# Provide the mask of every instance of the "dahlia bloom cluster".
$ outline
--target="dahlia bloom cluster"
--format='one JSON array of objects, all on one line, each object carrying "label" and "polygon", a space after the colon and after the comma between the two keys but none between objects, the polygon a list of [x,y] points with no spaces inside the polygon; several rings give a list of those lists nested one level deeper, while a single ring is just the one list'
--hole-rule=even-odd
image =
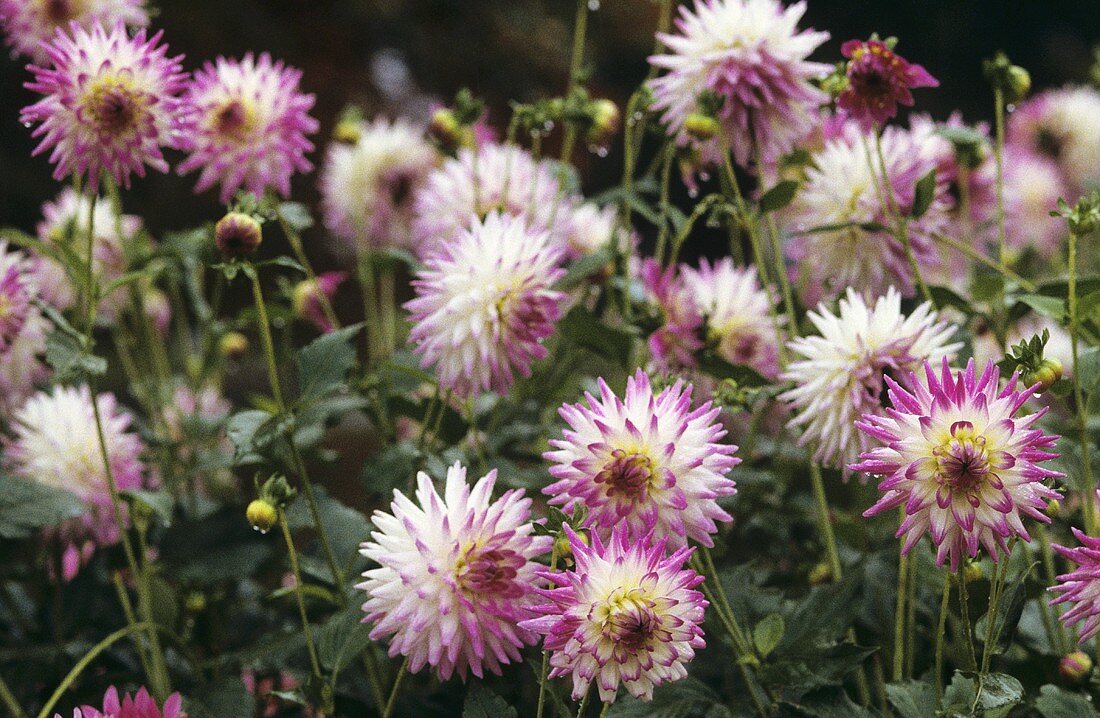
[{"label": "dahlia bloom cluster", "polygon": [[12,49],[12,56],[25,55],[39,65],[48,61],[47,45],[54,37],[58,29],[66,30],[74,23],[85,29],[98,25],[110,27],[120,22],[131,28],[146,27],[149,23],[149,14],[145,7],[145,0],[0,0],[0,25],[3,29],[6,42]]},{"label": "dahlia bloom cluster", "polygon": [[480,391],[506,392],[517,375],[530,376],[532,362],[547,356],[542,341],[552,333],[566,295],[551,288],[565,272],[558,266],[561,255],[560,247],[551,244],[548,233],[528,227],[522,218],[493,212],[439,247],[426,261],[413,283],[417,297],[405,304],[414,325],[409,337],[426,368],[434,365],[441,387],[466,398]]},{"label": "dahlia bloom cluster", "polygon": [[572,681],[572,698],[582,699],[594,679],[603,703],[612,703],[621,684],[632,696],[650,701],[655,686],[687,677],[686,665],[705,644],[701,627],[707,602],[696,588],[705,579],[684,566],[692,550],[685,547],[666,552],[667,539],[654,542],[649,537],[635,538],[626,526],[620,523],[606,543],[596,534],[589,544],[566,526],[575,568],[562,573],[543,569],[539,572],[553,587],[537,591],[548,601],[530,608],[540,616],[521,622],[521,628],[545,635],[544,648],[550,652],[550,678],[569,676]]},{"label": "dahlia bloom cluster", "polygon": [[938,373],[930,362],[925,362],[923,379],[910,372],[904,387],[887,376],[891,406],[884,414],[868,413],[855,425],[882,445],[865,452],[851,470],[884,477],[878,488],[884,496],[863,514],[870,517],[903,506],[906,516],[896,534],[903,538],[902,551],[908,553],[927,532],[936,548],[937,566],[947,561],[954,573],[966,556],[974,558],[982,547],[995,563],[1007,549],[1007,540],[1014,535],[1030,541],[1024,518],[1050,523],[1044,512],[1048,501],[1062,496],[1044,483],[1062,474],[1039,465],[1058,456],[1051,451],[1057,438],[1033,426],[1046,410],[1023,416],[1015,416],[1033,394],[1034,386],[1016,391],[1017,375],[1011,376],[1002,390],[999,371],[991,360],[978,376],[972,359],[963,370],[953,374],[945,358]]},{"label": "dahlia bloom cluster", "polygon": [[808,56],[829,38],[829,33],[797,29],[807,3],[799,1],[785,8],[776,0],[696,0],[693,8],[683,5],[675,22],[676,32],[657,35],[669,52],[651,57],[650,64],[665,72],[648,83],[654,97],[653,107],[681,147],[696,143],[685,128],[687,118],[706,109],[700,107],[700,96],[708,92],[722,102],[716,113],[721,127],[720,135],[698,146],[704,163],[719,164],[724,153],[732,152],[736,162],[746,167],[756,161],[755,152],[767,163],[790,151],[815,128],[818,108],[829,98],[810,82],[829,73],[831,66],[807,60]]},{"label": "dahlia bloom cluster", "polygon": [[1051,605],[1068,603],[1072,608],[1061,615],[1061,620],[1067,627],[1083,622],[1084,626],[1078,641],[1083,644],[1088,641],[1100,632],[1100,538],[1091,537],[1074,527],[1071,531],[1081,545],[1074,547],[1067,547],[1055,544],[1051,547],[1075,565],[1075,569],[1057,577],[1059,582],[1048,589],[1060,595],[1050,601]]},{"label": "dahlia bloom cluster", "polygon": [[615,526],[623,526],[631,538],[639,540],[650,535],[676,549],[693,540],[710,547],[718,523],[733,520],[717,500],[735,494],[735,483],[725,476],[741,460],[733,456],[737,446],[717,443],[726,433],[717,420],[719,409],[707,402],[692,410],[691,387],[679,381],[655,395],[649,377],[640,369],[627,382],[624,398],[619,398],[601,378],[598,398],[586,393],[586,404],[563,405],[558,412],[568,425],[561,438],[549,441],[553,449],[543,454],[556,481],[542,490],[551,497],[549,502],[568,512],[577,504],[588,509],[586,526],[608,538]]},{"label": "dahlia bloom cluster", "polygon": [[426,473],[418,474],[415,502],[396,490],[390,513],[374,512],[372,540],[362,544],[361,554],[381,565],[362,574],[366,580],[356,586],[369,596],[363,607],[366,621],[374,624],[370,639],[390,638],[389,655],[405,655],[414,674],[429,664],[443,680],[457,672],[464,680],[469,672],[481,678],[486,670],[499,675],[501,665],[521,660],[520,649],[535,642],[535,633],[518,625],[536,599],[533,589],[537,581],[534,558],[551,550],[550,536],[534,536],[530,515],[531,500],[515,489],[493,501],[491,496],[496,479],[495,469],[469,487],[466,469],[456,462],[448,471],[442,497]]},{"label": "dahlia bloom cluster", "polygon": [[848,465],[870,448],[870,439],[854,429],[860,416],[879,410],[886,372],[901,377],[930,361],[953,357],[962,344],[950,342],[958,328],[940,319],[929,303],[922,304],[907,316],[901,313],[901,295],[892,287],[871,305],[850,288],[835,314],[824,304],[806,314],[820,335],[797,337],[787,344],[795,358],[780,377],[796,386],[779,396],[795,414],[787,426],[800,433],[799,444],[813,446],[813,461],[848,472]]},{"label": "dahlia bloom cluster", "polygon": [[[72,718],[187,718],[181,710],[182,699],[180,693],[174,693],[166,700],[161,708],[143,686],[135,695],[120,694],[116,687],[111,686],[104,696],[102,710],[86,705],[73,711]],[[64,718],[59,714],[55,714],[55,718]]]}]

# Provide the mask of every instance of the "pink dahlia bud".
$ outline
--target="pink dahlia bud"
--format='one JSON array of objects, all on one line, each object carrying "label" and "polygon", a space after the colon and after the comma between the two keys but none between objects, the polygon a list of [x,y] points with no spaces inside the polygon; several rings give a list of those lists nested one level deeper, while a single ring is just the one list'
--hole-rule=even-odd
[{"label": "pink dahlia bud", "polygon": [[86,177],[90,189],[96,192],[102,172],[108,175],[119,185],[129,188],[131,173],[144,177],[146,165],[165,173],[169,169],[161,148],[178,146],[181,107],[178,95],[186,78],[181,66],[182,56],[169,59],[159,32],[147,39],[145,29],[131,37],[121,20],[109,29],[97,24],[87,30],[72,24],[68,34],[60,30],[46,49],[53,67],[30,66],[35,79],[24,86],[45,97],[22,110],[21,122],[38,125],[31,135],[41,139],[33,154],[37,155],[52,149],[49,160],[55,163],[54,178],[60,181],[71,175]]},{"label": "pink dahlia bud", "polygon": [[1089,655],[1082,651],[1077,651],[1064,656],[1059,663],[1059,674],[1067,683],[1074,684],[1083,682],[1091,675],[1093,667],[1093,663]]},{"label": "pink dahlia bud", "polygon": [[295,172],[308,172],[313,166],[304,156],[314,148],[306,136],[316,132],[320,124],[307,113],[314,106],[315,96],[299,92],[301,73],[264,53],[257,58],[248,53],[242,60],[220,58],[214,63],[207,63],[197,72],[183,99],[186,114],[182,128],[183,148],[191,154],[178,168],[181,175],[201,169],[195,192],[202,192],[218,184],[222,203],[228,203],[238,189],[243,189],[260,197],[270,188],[286,198],[290,193],[290,180]]},{"label": "pink dahlia bud", "polygon": [[674,547],[684,546],[689,539],[711,547],[718,523],[732,519],[717,503],[718,498],[735,494],[735,484],[725,476],[740,460],[732,456],[736,446],[718,443],[726,432],[717,421],[719,409],[708,403],[692,410],[690,386],[678,381],[655,396],[648,376],[639,369],[628,381],[624,400],[615,395],[601,378],[599,399],[587,395],[587,404],[563,405],[558,411],[569,426],[562,439],[549,441],[554,449],[543,456],[553,464],[549,471],[557,481],[543,490],[552,505],[560,505],[567,514],[578,504],[589,509],[585,525],[606,538],[615,526],[625,526],[631,538],[639,539],[650,534]]},{"label": "pink dahlia bud", "polygon": [[625,525],[619,524],[607,544],[594,535],[590,547],[566,526],[577,566],[569,572],[540,571],[540,575],[552,583],[552,589],[536,589],[547,601],[532,608],[541,616],[523,621],[519,627],[545,635],[544,648],[550,652],[551,678],[570,677],[573,699],[582,699],[594,679],[602,702],[612,703],[621,684],[634,697],[650,701],[655,686],[687,677],[686,665],[704,645],[702,623],[707,602],[696,588],[704,578],[684,566],[692,550],[683,547],[666,554],[666,542],[633,538]]},{"label": "pink dahlia bud", "polygon": [[[179,693],[171,694],[161,709],[143,686],[136,695],[123,694],[121,700],[118,689],[113,686],[107,690],[104,698],[102,711],[86,705],[73,711],[73,718],[185,718],[185,714],[181,711],[181,697]],[[60,714],[55,714],[55,718],[62,718]]]},{"label": "pink dahlia bud", "polygon": [[906,515],[897,533],[903,540],[902,551],[908,553],[927,532],[936,548],[938,566],[948,560],[954,573],[967,556],[974,558],[983,547],[993,562],[999,561],[1011,536],[1031,540],[1022,519],[1051,523],[1044,511],[1048,500],[1063,498],[1043,483],[1062,474],[1038,465],[1058,456],[1052,451],[1057,438],[1033,426],[1046,411],[1019,417],[1014,416],[1032,396],[1030,392],[1016,390],[1017,376],[1013,375],[1002,390],[996,364],[991,360],[979,377],[971,359],[965,370],[953,375],[945,358],[938,376],[931,363],[925,362],[924,380],[910,372],[905,388],[886,376],[891,409],[884,415],[879,411],[866,414],[855,426],[882,444],[864,453],[850,469],[884,477],[878,488],[885,495],[863,515],[871,516],[903,506]]},{"label": "pink dahlia bud", "polygon": [[300,318],[311,323],[324,333],[332,332],[335,328],[323,308],[323,299],[331,303],[337,293],[339,286],[347,279],[347,273],[340,271],[322,273],[314,279],[303,280],[294,287],[292,295],[292,303],[295,314]]},{"label": "pink dahlia bud", "polygon": [[501,665],[521,660],[520,648],[537,642],[534,632],[517,627],[535,601],[536,557],[551,550],[551,536],[535,536],[530,517],[531,500],[515,489],[506,492],[496,501],[490,500],[497,475],[495,469],[471,486],[467,483],[466,469],[456,462],[448,471],[442,497],[426,473],[418,474],[415,501],[396,490],[390,513],[374,512],[372,540],[361,545],[361,554],[381,565],[362,574],[366,580],[356,586],[367,593],[366,620],[374,625],[369,637],[374,641],[389,637],[390,654],[407,656],[411,673],[431,665],[443,681],[457,672],[464,680],[469,672],[481,678],[486,670],[499,675]]},{"label": "pink dahlia bud", "polygon": [[251,215],[238,212],[230,212],[215,224],[215,242],[217,247],[226,258],[233,259],[245,257],[255,252],[263,240],[261,223]]},{"label": "pink dahlia bud", "polygon": [[860,122],[866,128],[884,123],[897,115],[897,105],[913,106],[914,101],[910,90],[923,87],[937,87],[940,83],[920,65],[912,64],[897,54],[885,43],[873,38],[867,41],[849,40],[842,45],[841,52],[849,61],[847,68],[848,87],[838,96],[838,106]]}]

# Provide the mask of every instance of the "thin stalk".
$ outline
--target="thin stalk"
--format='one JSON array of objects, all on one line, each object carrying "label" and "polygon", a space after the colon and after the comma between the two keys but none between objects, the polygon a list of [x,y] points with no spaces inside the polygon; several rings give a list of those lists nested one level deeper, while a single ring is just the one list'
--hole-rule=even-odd
[{"label": "thin stalk", "polygon": [[[119,602],[122,607],[128,625],[139,623],[128,594],[120,571],[113,571],[112,580]],[[146,644],[138,636],[134,636],[133,641],[145,676],[150,674],[148,651]]]},{"label": "thin stalk", "polygon": [[0,676],[0,700],[7,708],[12,718],[27,718],[26,714],[20,706],[14,695],[5,681]]},{"label": "thin stalk", "polygon": [[905,552],[899,552],[899,560],[897,592],[895,614],[894,649],[892,678],[894,682],[902,680],[904,664],[905,620],[906,598],[906,588],[910,566],[910,557]]},{"label": "thin stalk", "polygon": [[[583,60],[587,29],[588,0],[577,0],[569,75],[567,86],[566,97],[570,97],[579,85],[580,73]],[[560,157],[562,162],[561,177],[564,181],[567,166],[573,151],[577,135],[577,128],[575,123],[567,118],[563,120],[564,131]]]},{"label": "thin stalk", "polygon": [[253,298],[257,313],[259,329],[263,346],[270,387],[276,404],[280,412],[285,411],[285,404],[281,388],[274,345],[266,305],[264,301],[259,277],[256,271],[249,272],[251,281]]},{"label": "thin stalk", "polygon": [[1007,577],[1008,566],[1011,555],[1011,543],[1010,548],[1001,565],[996,568],[994,581],[988,602],[986,622],[986,635],[983,647],[981,665],[978,678],[984,677],[988,672],[993,650],[993,644],[997,640],[996,627],[1002,597]]},{"label": "thin stalk", "polygon": [[977,666],[977,660],[974,642],[974,637],[969,612],[969,598],[966,578],[963,572],[958,572],[959,586],[959,602],[964,634],[968,651],[967,652],[969,663],[969,670],[976,670]]},{"label": "thin stalk", "polygon": [[[788,336],[793,337],[797,335],[798,328],[792,289],[786,269],[780,236],[773,212],[768,212],[765,216],[775,268],[776,279],[780,286],[788,321]],[[754,143],[754,151],[758,176],[763,177],[764,168],[759,143]]]},{"label": "thin stalk", "polygon": [[935,240],[961,252],[971,259],[977,261],[998,272],[1005,277],[1014,281],[1023,289],[1028,292],[1035,292],[1037,289],[1035,285],[1006,266],[986,256],[969,245],[954,238],[939,234],[934,234]]},{"label": "thin stalk", "polygon": [[994,151],[996,178],[997,220],[997,232],[999,255],[999,260],[1002,265],[1008,265],[1005,223],[1004,192],[1004,158],[1005,136],[1005,105],[1003,91],[999,86],[994,86],[995,115],[995,136]]},{"label": "thin stalk", "polygon": [[382,718],[390,718],[394,709],[401,684],[408,671],[409,659],[406,657],[399,668],[389,697],[382,714]]},{"label": "thin stalk", "polygon": [[363,658],[364,670],[368,678],[372,696],[376,707],[381,708],[384,704],[385,696],[381,684],[379,676],[379,668],[374,654],[373,645],[367,645],[367,649],[363,653]]},{"label": "thin stalk", "polygon": [[661,170],[659,207],[659,220],[658,233],[655,251],[655,258],[658,263],[664,265],[665,250],[669,231],[668,222],[670,179],[671,164],[676,150],[674,142],[668,142],[663,155]]},{"label": "thin stalk", "polygon": [[[548,670],[548,666],[549,652],[545,648],[542,652],[539,676],[539,693],[537,707],[536,718],[543,718]],[[556,570],[558,558],[558,554],[556,550],[552,550],[549,569],[552,572]]]},{"label": "thin stalk", "polygon": [[[1052,646],[1058,653],[1063,655],[1069,652],[1068,640],[1063,625],[1050,614],[1056,610],[1046,601],[1040,601],[1039,604],[1047,634]],[[1045,579],[1048,585],[1055,585],[1057,573],[1054,563],[1054,556],[1045,524],[1037,523],[1035,529],[1040,546],[1040,551]]]},{"label": "thin stalk", "polygon": [[[149,568],[146,558],[148,554],[148,547],[146,543],[146,535],[147,527],[144,521],[137,519],[136,523],[138,538],[138,556],[140,572],[135,578],[138,582],[138,589],[139,608],[144,619],[149,622],[153,622],[152,591],[149,576]],[[158,687],[162,694],[157,696],[161,700],[166,699],[169,690],[167,668],[158,632],[154,630],[149,633],[152,644],[150,652],[151,669],[158,678],[153,681],[155,690]]]},{"label": "thin stalk", "polygon": [[368,363],[372,363],[381,356],[382,336],[380,312],[377,301],[377,287],[373,264],[369,252],[361,252],[357,260],[357,271],[363,303],[364,320],[366,324],[366,347]]},{"label": "thin stalk", "polygon": [[815,501],[815,507],[819,526],[825,546],[827,558],[834,581],[840,581],[843,577],[843,570],[832,524],[823,479],[820,468],[815,461],[810,463],[810,475]]},{"label": "thin stalk", "polygon": [[592,690],[591,683],[582,698],[578,708],[577,718],[583,718],[586,711]]},{"label": "thin stalk", "polygon": [[914,671],[916,643],[917,636],[916,629],[916,567],[911,565],[906,590],[906,611],[904,676],[912,679]]},{"label": "thin stalk", "polygon": [[[317,276],[304,250],[303,244],[299,233],[286,219],[277,204],[275,212],[280,226],[290,245],[298,262],[305,270],[308,280],[317,286]],[[317,295],[323,312],[330,325],[337,329],[341,326],[328,297],[318,288]]]},{"label": "thin stalk", "polygon": [[936,633],[934,639],[934,675],[936,695],[936,707],[940,706],[943,690],[943,678],[942,674],[944,641],[946,629],[946,621],[949,610],[949,601],[951,589],[952,574],[945,573]]},{"label": "thin stalk", "polygon": [[1087,421],[1087,406],[1084,399],[1079,377],[1079,327],[1077,286],[1077,244],[1078,238],[1075,232],[1070,231],[1068,243],[1068,300],[1069,328],[1071,339],[1072,361],[1073,374],[1072,379],[1076,413],[1076,420],[1081,447],[1084,478],[1084,515],[1087,535],[1095,536],[1097,532],[1097,519],[1094,493],[1095,485],[1092,473],[1090,443]]},{"label": "thin stalk", "polygon": [[[98,300],[94,286],[94,250],[95,238],[94,219],[96,206],[98,198],[98,193],[93,192],[88,195],[88,211],[86,225],[86,266],[84,267],[83,286],[81,291],[82,303],[86,316],[93,324]],[[88,333],[90,338],[92,324],[89,324]]]},{"label": "thin stalk", "polygon": [[379,278],[379,300],[383,357],[391,357],[396,348],[396,334],[397,324],[396,301],[396,292],[394,271],[391,266],[381,272]]},{"label": "thin stalk", "polygon": [[278,510],[278,519],[287,549],[295,584],[294,590],[304,637],[313,675],[319,678],[322,673],[305,605],[304,594],[302,589],[303,585],[297,554],[284,511],[280,506]]},{"label": "thin stalk", "polygon": [[598,718],[606,718],[612,705],[612,702],[608,702],[603,704],[601,711]]}]

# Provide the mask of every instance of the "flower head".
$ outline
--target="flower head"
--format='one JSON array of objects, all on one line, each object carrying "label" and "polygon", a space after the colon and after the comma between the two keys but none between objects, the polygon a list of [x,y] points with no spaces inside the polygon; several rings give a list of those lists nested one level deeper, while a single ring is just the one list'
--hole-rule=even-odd
[{"label": "flower head", "polygon": [[[802,269],[807,303],[833,296],[851,286],[871,297],[885,292],[889,286],[897,286],[905,297],[915,294],[915,279],[902,244],[889,229],[894,223],[890,202],[882,196],[877,159],[873,168],[869,161],[876,140],[849,121],[811,157],[804,184],[791,205],[783,212],[788,229],[796,235],[787,245],[789,255]],[[883,131],[881,139],[886,174],[900,212],[905,215],[911,214],[917,182],[935,167],[935,160],[922,150],[921,137],[892,125]],[[938,262],[933,236],[948,227],[950,206],[947,177],[938,177],[931,205],[921,217],[908,223],[909,239],[918,265],[928,267]]]},{"label": "flower head", "polygon": [[414,249],[410,226],[415,198],[438,163],[438,153],[424,137],[423,131],[403,120],[376,119],[372,123],[360,122],[354,143],[333,142],[328,149],[320,181],[325,226],[338,238],[351,242],[358,248],[373,249],[392,247]]},{"label": "flower head", "polygon": [[1010,116],[1007,130],[1010,144],[1019,145],[1056,160],[1074,195],[1085,193],[1100,183],[1100,91],[1094,88],[1070,86],[1040,93],[1022,103]]},{"label": "flower head", "polygon": [[532,607],[540,616],[520,623],[523,628],[545,635],[544,648],[550,652],[551,678],[567,676],[572,679],[574,700],[583,697],[594,679],[601,699],[605,704],[614,701],[620,684],[634,697],[650,701],[655,686],[687,677],[685,665],[693,659],[696,651],[705,647],[702,624],[707,603],[696,588],[704,578],[684,566],[692,550],[684,547],[666,553],[666,542],[635,537],[620,523],[606,544],[596,534],[590,546],[566,526],[576,567],[567,572],[541,571],[555,587],[538,590],[549,602]]},{"label": "flower head", "polygon": [[494,470],[469,487],[465,468],[456,462],[448,471],[442,497],[426,473],[418,474],[415,502],[396,490],[390,513],[374,512],[372,540],[363,544],[361,554],[381,565],[362,574],[367,579],[356,587],[367,592],[365,621],[375,624],[370,634],[372,641],[390,637],[390,656],[405,655],[413,673],[430,664],[443,680],[457,672],[464,680],[469,671],[481,678],[485,670],[499,674],[501,665],[520,660],[520,648],[535,643],[534,633],[516,626],[535,597],[536,566],[531,559],[550,550],[550,536],[534,536],[529,516],[531,501],[519,490],[508,491],[495,501],[490,500],[497,474]]},{"label": "flower head", "polygon": [[0,21],[13,55],[22,54],[39,64],[49,61],[46,48],[59,29],[68,29],[73,22],[86,29],[95,25],[112,26],[120,21],[130,28],[143,27],[149,25],[149,15],[145,8],[145,0],[0,0]]},{"label": "flower head", "polygon": [[414,200],[413,243],[421,257],[430,256],[491,212],[517,218],[533,232],[548,233],[550,242],[556,245],[565,245],[569,231],[569,213],[576,199],[560,186],[555,168],[546,160],[536,161],[528,151],[514,145],[487,144],[477,149],[461,149],[456,158],[447,160],[428,177],[425,185]]},{"label": "flower head", "polygon": [[754,159],[754,149],[759,151],[764,161],[773,161],[790,150],[814,128],[817,108],[826,102],[828,97],[809,82],[830,72],[831,66],[806,60],[809,55],[829,37],[828,33],[797,29],[807,3],[799,1],[786,8],[776,0],[696,0],[693,10],[684,5],[676,22],[677,32],[657,35],[670,52],[649,58],[652,65],[667,72],[649,83],[654,95],[653,109],[662,113],[662,120],[681,146],[694,142],[684,123],[705,108],[700,108],[700,94],[710,93],[716,100],[720,131],[700,147],[705,160],[713,164],[729,149],[738,163],[747,167]]},{"label": "flower head", "polygon": [[992,360],[978,376],[972,359],[964,370],[953,375],[945,357],[938,375],[930,362],[924,362],[924,380],[910,372],[906,388],[886,377],[892,409],[863,415],[856,427],[883,444],[868,451],[850,469],[885,477],[878,487],[885,495],[863,515],[871,516],[902,506],[906,515],[897,532],[906,553],[928,532],[937,550],[937,565],[949,560],[952,571],[957,571],[964,556],[975,557],[983,547],[995,563],[1007,549],[1006,539],[1016,535],[1029,542],[1030,536],[1022,520],[1026,516],[1047,524],[1051,520],[1043,512],[1048,500],[1062,497],[1042,482],[1062,475],[1038,464],[1058,456],[1051,451],[1057,438],[1033,426],[1046,410],[1020,417],[1014,416],[1032,395],[1033,388],[1016,391],[1017,376],[1013,375],[1002,390],[999,386],[999,371]]},{"label": "flower head", "polygon": [[441,387],[465,396],[490,389],[502,393],[507,391],[517,373],[529,377],[532,362],[547,355],[541,342],[552,333],[566,295],[551,288],[565,272],[557,266],[561,249],[549,245],[549,235],[527,228],[522,219],[494,212],[444,244],[427,261],[413,282],[417,297],[405,304],[414,326],[409,336],[425,367],[435,364]]},{"label": "flower head", "polygon": [[263,52],[258,58],[248,53],[241,60],[220,58],[197,71],[183,98],[185,111],[182,148],[191,154],[177,169],[182,174],[201,169],[195,190],[200,193],[220,183],[220,200],[225,204],[241,188],[259,197],[269,188],[286,198],[290,193],[290,179],[295,172],[308,172],[313,166],[304,156],[314,148],[307,136],[317,131],[319,123],[307,113],[314,106],[315,96],[300,92],[301,71],[286,66]]},{"label": "flower head", "polygon": [[29,317],[35,310],[32,301],[37,294],[34,262],[21,252],[9,249],[7,241],[0,241],[0,357],[4,357],[8,349],[22,331]]},{"label": "flower head", "polygon": [[[163,711],[143,686],[136,695],[124,694],[120,697],[117,689],[113,686],[107,690],[104,698],[102,711],[89,705],[74,710],[73,718],[184,718],[181,708],[182,699],[179,693],[172,694],[163,705]],[[61,714],[55,714],[55,718],[62,718]]]},{"label": "flower head", "polygon": [[1055,544],[1051,546],[1069,561],[1077,565],[1075,569],[1057,577],[1059,583],[1047,589],[1059,594],[1050,604],[1070,603],[1071,608],[1061,615],[1061,620],[1067,627],[1084,621],[1084,628],[1078,643],[1084,643],[1100,632],[1100,538],[1090,537],[1076,528],[1072,528],[1073,534],[1081,545],[1071,548]]},{"label": "flower head", "polygon": [[101,174],[109,175],[116,184],[129,188],[131,175],[144,176],[146,165],[164,173],[169,169],[161,148],[180,146],[179,126],[182,107],[177,96],[187,76],[181,69],[182,56],[169,58],[159,32],[147,38],[144,28],[131,37],[121,20],[109,29],[97,24],[87,30],[73,23],[67,33],[61,30],[44,49],[53,67],[30,66],[35,79],[24,86],[45,97],[22,110],[21,122],[38,125],[31,135],[41,140],[32,154],[37,155],[49,150],[55,179],[62,180],[73,174],[86,178],[91,191],[97,191]]},{"label": "flower head", "polygon": [[1016,144],[1008,144],[1005,153],[1005,183],[1006,241],[1015,250],[1034,249],[1041,257],[1048,258],[1057,253],[1066,234],[1065,221],[1059,217],[1052,217],[1051,212],[1056,210],[1058,199],[1071,197],[1071,190],[1063,173],[1054,159]]},{"label": "flower head", "polygon": [[657,369],[668,372],[697,366],[695,353],[704,347],[701,338],[703,319],[687,288],[678,266],[663,268],[659,262],[652,258],[646,258],[642,263],[639,272],[647,301],[659,315],[660,326],[650,334],[647,343],[653,362]]},{"label": "flower head", "polygon": [[844,43],[841,48],[842,55],[849,59],[846,71],[847,86],[837,99],[838,106],[858,121],[866,130],[876,124],[881,125],[896,116],[898,105],[912,106],[914,101],[910,90],[925,87],[937,87],[940,83],[920,65],[913,64],[894,52],[887,44],[876,39],[866,41],[850,40]]},{"label": "flower head", "polygon": [[51,322],[39,311],[35,309],[28,313],[18,333],[13,336],[0,362],[0,414],[6,418],[11,416],[35,391],[35,387],[50,376],[51,370],[45,360],[46,339],[52,328]]},{"label": "flower head", "polygon": [[907,317],[902,313],[900,294],[892,288],[871,306],[850,288],[846,298],[839,301],[839,313],[834,314],[823,304],[807,315],[821,335],[798,337],[787,344],[795,357],[781,377],[786,381],[793,381],[796,387],[779,396],[795,413],[788,426],[802,432],[798,444],[814,446],[814,461],[848,472],[847,466],[870,448],[870,439],[854,429],[855,423],[861,416],[880,410],[884,379],[888,372],[899,378],[920,367],[924,361],[954,356],[962,343],[949,343],[957,327],[939,319],[929,303],[922,304]]},{"label": "flower head", "polygon": [[[86,385],[79,388],[57,386],[48,392],[40,392],[28,399],[12,418],[12,436],[6,443],[4,455],[5,467],[14,476],[72,493],[87,506],[87,514],[60,527],[63,538],[72,546],[87,542],[103,547],[118,543],[119,537],[98,436],[90,392]],[[140,457],[144,447],[139,435],[130,430],[131,418],[120,410],[113,394],[103,393],[96,398],[102,422],[105,442],[115,484],[119,490],[142,488],[145,483],[145,468]]]},{"label": "flower head", "polygon": [[564,404],[558,412],[569,426],[563,433],[564,438],[550,441],[553,450],[543,454],[556,481],[542,491],[552,497],[548,503],[563,506],[567,512],[577,503],[588,508],[588,526],[607,538],[615,526],[622,524],[635,540],[652,534],[656,540],[667,539],[672,547],[684,546],[690,538],[710,547],[718,523],[732,520],[716,499],[735,494],[735,483],[725,476],[740,460],[733,456],[737,446],[717,443],[727,432],[716,422],[719,410],[708,402],[692,410],[690,387],[679,381],[655,396],[648,376],[639,369],[627,382],[625,399],[618,398],[601,378],[598,399],[586,393],[587,406]]}]

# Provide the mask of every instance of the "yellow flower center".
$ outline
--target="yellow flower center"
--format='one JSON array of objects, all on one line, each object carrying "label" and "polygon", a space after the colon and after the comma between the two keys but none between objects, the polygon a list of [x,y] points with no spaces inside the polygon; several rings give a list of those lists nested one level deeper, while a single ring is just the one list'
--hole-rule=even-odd
[{"label": "yellow flower center", "polygon": [[255,129],[257,114],[254,107],[240,99],[234,98],[226,101],[212,113],[212,129],[218,135],[235,142],[244,142]]},{"label": "yellow flower center", "polygon": [[100,130],[112,134],[120,134],[136,126],[140,115],[144,109],[145,102],[141,94],[134,86],[131,78],[120,74],[107,74],[94,80],[85,93],[82,103],[82,108]]}]

